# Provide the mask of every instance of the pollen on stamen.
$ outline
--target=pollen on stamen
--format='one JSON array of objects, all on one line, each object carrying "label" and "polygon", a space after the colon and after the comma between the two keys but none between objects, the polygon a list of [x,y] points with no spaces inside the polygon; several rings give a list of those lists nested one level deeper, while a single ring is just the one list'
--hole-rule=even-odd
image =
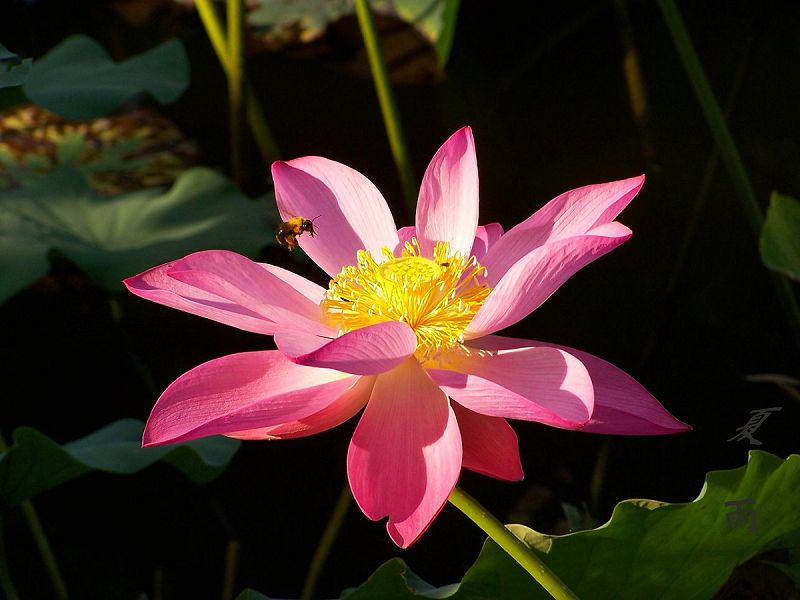
[{"label": "pollen on stamen", "polygon": [[404,243],[402,253],[397,257],[386,247],[382,248],[379,263],[365,250],[357,251],[357,265],[346,266],[331,282],[321,305],[332,325],[343,333],[380,322],[393,321],[406,322],[417,334],[417,356],[421,361],[434,358],[457,346],[463,347],[463,333],[491,291],[486,282],[486,269],[480,265],[474,256],[465,257],[457,253],[451,254],[448,242],[436,242],[433,253],[433,260],[422,256],[420,245],[416,238]]}]

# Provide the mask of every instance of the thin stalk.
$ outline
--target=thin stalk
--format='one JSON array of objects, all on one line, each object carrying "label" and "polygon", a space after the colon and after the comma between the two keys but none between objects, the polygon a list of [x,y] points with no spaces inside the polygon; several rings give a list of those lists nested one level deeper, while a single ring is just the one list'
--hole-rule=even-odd
[{"label": "thin stalk", "polygon": [[247,86],[245,92],[245,96],[247,120],[249,127],[264,162],[267,166],[281,157],[280,151],[267,121],[261,105],[251,87]]},{"label": "thin stalk", "polygon": [[590,507],[592,516],[598,515],[600,499],[607,472],[612,442],[613,438],[607,437],[602,442],[596,458],[592,474],[590,486]]},{"label": "thin stalk", "polygon": [[[659,6],[683,65],[719,150],[723,162],[733,183],[734,188],[757,242],[761,234],[764,218],[754,190],[720,108],[698,58],[678,8],[673,0],[658,0]],[[800,310],[793,292],[786,278],[770,271],[771,281],[775,287],[778,298],[786,314],[798,345],[800,345]]]},{"label": "thin stalk", "polygon": [[228,50],[228,44],[224,30],[215,10],[212,0],[195,0],[195,5],[208,36],[226,75],[229,71]]},{"label": "thin stalk", "polygon": [[0,516],[0,589],[7,600],[20,600],[9,571],[7,555],[5,547],[5,533],[3,519]]},{"label": "thin stalk", "polygon": [[[64,580],[54,555],[43,527],[33,504],[30,500],[24,500],[20,505],[23,515],[37,547],[39,551],[49,578],[54,589],[56,600],[67,600],[69,596],[66,587]],[[0,452],[7,450],[7,445],[4,437],[0,433]]]},{"label": "thin stalk", "polygon": [[778,383],[777,385],[779,389],[780,389],[796,402],[800,405],[800,392],[794,387],[788,384],[784,383]]},{"label": "thin stalk", "polygon": [[469,518],[528,572],[554,598],[558,600],[577,600],[578,598],[539,558],[523,541],[518,538],[474,499],[457,486],[449,496],[449,501]]},{"label": "thin stalk", "polygon": [[614,5],[620,32],[621,39],[624,50],[623,67],[633,119],[640,133],[643,154],[648,165],[652,165],[654,156],[653,137],[649,124],[648,107],[648,100],[637,45],[634,37],[633,28],[628,9],[627,0],[615,0]]},{"label": "thin stalk", "polygon": [[[719,147],[715,145],[706,164],[693,208],[684,230],[684,235],[668,282],[667,293],[672,293],[677,286],[695,233],[710,193],[720,157]],[[742,86],[750,57],[752,44],[752,37],[748,37],[742,45],[741,56],[736,69],[727,99],[723,117],[727,120],[732,113]]]},{"label": "thin stalk", "polygon": [[164,600],[164,593],[163,589],[164,587],[164,569],[161,565],[154,568],[152,580],[153,588],[153,600]]},{"label": "thin stalk", "polygon": [[245,104],[244,99],[244,84],[245,80],[244,71],[244,21],[243,0],[227,0],[227,47],[229,116],[231,163],[234,182],[241,187],[243,180],[244,159],[243,155],[244,121]]},{"label": "thin stalk", "polygon": [[[248,125],[255,140],[263,160],[268,164],[280,158],[280,151],[267,121],[262,108],[251,86],[245,84],[244,99]],[[229,77],[230,61],[228,55],[228,40],[222,25],[211,0],[196,0],[197,10],[215,52],[227,76]]]},{"label": "thin stalk", "polygon": [[407,207],[412,217],[414,215],[417,195],[417,189],[413,170],[399,115],[374,18],[369,7],[367,0],[355,0],[356,13],[365,45],[373,78],[375,85],[391,150],[401,183]]},{"label": "thin stalk", "polygon": [[222,600],[233,600],[235,591],[235,585],[238,568],[238,564],[240,547],[240,543],[238,539],[230,539],[226,546],[225,559],[225,567],[223,585]]},{"label": "thin stalk", "polygon": [[217,519],[225,534],[228,540],[225,550],[224,571],[221,600],[232,600],[234,596],[241,549],[241,544],[238,533],[226,513],[224,505],[219,502],[218,499],[209,493],[204,494],[209,508]]},{"label": "thin stalk", "polygon": [[760,236],[764,218],[755,193],[727,125],[721,109],[714,95],[697,55],[682,18],[673,0],[657,0],[687,75],[716,142],[743,207],[749,223],[756,237]]},{"label": "thin stalk", "polygon": [[318,580],[352,502],[352,496],[348,482],[346,481],[310,563],[301,593],[301,600],[312,600]]},{"label": "thin stalk", "polygon": [[20,506],[24,517],[28,525],[45,566],[47,573],[55,592],[55,597],[59,600],[67,600],[69,596],[66,587],[63,577],[40,520],[38,514],[30,500],[22,501]]},{"label": "thin stalk", "polygon": [[[703,213],[716,175],[720,158],[719,148],[715,143],[707,160],[689,216],[683,228],[683,233],[667,284],[663,306],[667,307],[674,302],[674,297],[680,280]],[[730,117],[737,101],[748,65],[753,38],[749,36],[744,42],[730,89],[726,97],[724,115],[726,119]],[[650,333],[641,353],[639,361],[640,367],[647,363],[669,323],[666,313],[666,308],[662,308],[662,313],[656,326],[650,328]]]},{"label": "thin stalk", "polygon": [[439,68],[444,70],[449,59],[452,48],[460,5],[461,0],[445,0],[442,18],[443,27],[436,45],[437,47],[437,60]]}]

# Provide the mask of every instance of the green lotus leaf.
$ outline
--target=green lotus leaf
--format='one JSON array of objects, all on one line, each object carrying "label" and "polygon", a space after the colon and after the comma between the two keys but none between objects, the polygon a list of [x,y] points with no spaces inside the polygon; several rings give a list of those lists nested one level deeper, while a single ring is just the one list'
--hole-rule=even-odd
[{"label": "green lotus leaf", "polygon": [[242,442],[220,436],[216,436],[179,444],[147,448],[140,447],[144,423],[134,419],[122,419],[84,437],[61,446],[44,434],[32,428],[20,427],[13,432],[13,444],[0,454],[0,504],[7,507],[13,506],[39,493],[93,471],[100,471],[118,474],[133,474],[161,460],[169,463],[197,483],[205,483],[219,476],[240,446]]},{"label": "green lotus leaf", "polygon": [[782,273],[796,280],[800,280],[800,200],[773,192],[771,198],[760,240],[760,249],[762,261],[768,268]]},{"label": "green lotus leaf", "polygon": [[17,55],[11,52],[0,43],[0,89],[22,85],[27,79],[30,73],[33,61],[29,58],[24,59],[15,64],[6,65],[1,63],[8,61],[17,61]]},{"label": "green lotus leaf", "polygon": [[100,286],[110,291],[122,289],[121,280],[151,267],[202,249],[228,249],[253,256],[262,246],[272,242],[271,224],[276,218],[274,208],[266,199],[250,201],[225,177],[207,168],[192,168],[182,173],[170,189],[148,188],[109,198],[98,195],[91,190],[84,176],[69,165],[61,165],[53,170],[25,181],[21,188],[0,193],[0,290],[0,303],[45,274],[49,253],[56,253],[65,257],[81,268]]},{"label": "green lotus leaf", "polygon": [[133,95],[146,91],[162,105],[176,101],[189,86],[189,66],[186,52],[179,41],[172,39],[143,53],[119,62],[114,62],[99,43],[87,36],[75,35],[67,38],[36,62],[35,66],[23,88],[26,95],[37,104],[68,119],[85,120],[106,115]]},{"label": "green lotus leaf", "polygon": [[[507,526],[521,539],[580,597],[595,600],[658,598],[663,599],[711,599],[720,590],[737,567],[764,553],[764,564],[774,563],[776,577],[787,577],[798,572],[796,548],[800,548],[800,513],[796,505],[797,492],[800,488],[800,456],[794,455],[784,460],[763,451],[752,451],[747,466],[731,470],[710,472],[698,498],[692,502],[673,504],[650,500],[626,500],[617,505],[609,521],[598,528],[562,536],[543,535],[521,525]],[[549,599],[550,595],[501,549],[489,540],[461,583],[437,588],[423,581],[399,558],[384,563],[362,586],[341,595],[349,600],[376,598],[391,600],[421,599],[484,600],[490,598],[509,600]],[[777,563],[774,556],[786,559]]]}]

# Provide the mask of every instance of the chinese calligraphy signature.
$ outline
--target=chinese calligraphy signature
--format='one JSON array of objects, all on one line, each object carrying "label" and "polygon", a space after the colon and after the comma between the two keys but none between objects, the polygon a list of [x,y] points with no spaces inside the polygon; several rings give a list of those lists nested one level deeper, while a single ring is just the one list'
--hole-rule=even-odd
[{"label": "chinese calligraphy signature", "polygon": [[769,416],[773,412],[781,411],[782,407],[774,407],[770,408],[758,409],[750,412],[751,416],[747,423],[743,426],[736,429],[738,433],[727,441],[741,441],[748,439],[751,445],[762,445],[762,442],[754,438],[753,434]]}]

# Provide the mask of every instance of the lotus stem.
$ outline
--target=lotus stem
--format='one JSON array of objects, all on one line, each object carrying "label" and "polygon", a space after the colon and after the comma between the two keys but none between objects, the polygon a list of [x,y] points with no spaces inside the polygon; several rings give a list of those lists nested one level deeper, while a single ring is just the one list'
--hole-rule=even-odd
[{"label": "lotus stem", "polygon": [[0,589],[7,600],[20,600],[9,571],[6,549],[5,548],[5,535],[3,518],[0,516]]},{"label": "lotus stem", "polygon": [[[674,0],[658,0],[661,11],[683,65],[719,150],[724,164],[732,181],[734,189],[757,242],[760,237],[764,222],[764,218],[753,187],[748,176],[721,109],[714,95],[702,66],[698,58],[683,20]],[[787,279],[779,274],[770,272],[770,276],[779,300],[788,318],[790,328],[794,335],[796,343],[800,348],[800,310],[793,292]]]},{"label": "lotus stem", "polygon": [[398,173],[407,207],[412,217],[415,213],[415,209],[417,197],[417,186],[394,95],[382,50],[379,36],[373,15],[366,0],[355,0],[356,13],[365,45],[373,78],[375,85],[391,150]]},{"label": "lotus stem", "polygon": [[312,600],[318,580],[352,502],[352,494],[348,483],[346,481],[310,563],[301,593],[301,600]]},{"label": "lotus stem", "polygon": [[[24,500],[20,505],[25,520],[39,551],[55,593],[55,599],[60,600],[68,600],[68,594],[64,580],[45,532],[34,506],[30,500]],[[13,584],[7,570],[7,563],[4,556],[0,556],[0,563],[6,565],[5,572],[0,574],[0,582],[6,594],[13,598],[17,597],[9,594],[13,589]],[[0,453],[8,449],[5,439],[0,433]],[[7,584],[11,586],[7,591],[5,588]],[[4,540],[0,540],[0,544],[4,544]],[[3,545],[2,552],[6,549]]]},{"label": "lotus stem", "polygon": [[231,163],[233,179],[240,188],[243,182],[244,160],[244,148],[243,144],[244,132],[244,117],[246,105],[244,101],[244,91],[245,77],[244,62],[245,58],[244,47],[244,15],[243,0],[227,0],[227,49],[228,65],[227,74],[228,86]]},{"label": "lotus stem", "polygon": [[578,600],[578,596],[573,593],[540,559],[529,546],[517,537],[473,498],[456,486],[449,498],[450,502],[477,525],[498,545],[504,550],[538,582],[555,600]]},{"label": "lotus stem", "polygon": [[[251,86],[245,84],[244,93],[245,111],[247,115],[247,121],[260,153],[265,163],[269,164],[280,158],[280,152],[260,104]],[[215,52],[227,76],[230,77],[230,59],[228,55],[228,40],[211,0],[196,0],[197,10]]]}]

